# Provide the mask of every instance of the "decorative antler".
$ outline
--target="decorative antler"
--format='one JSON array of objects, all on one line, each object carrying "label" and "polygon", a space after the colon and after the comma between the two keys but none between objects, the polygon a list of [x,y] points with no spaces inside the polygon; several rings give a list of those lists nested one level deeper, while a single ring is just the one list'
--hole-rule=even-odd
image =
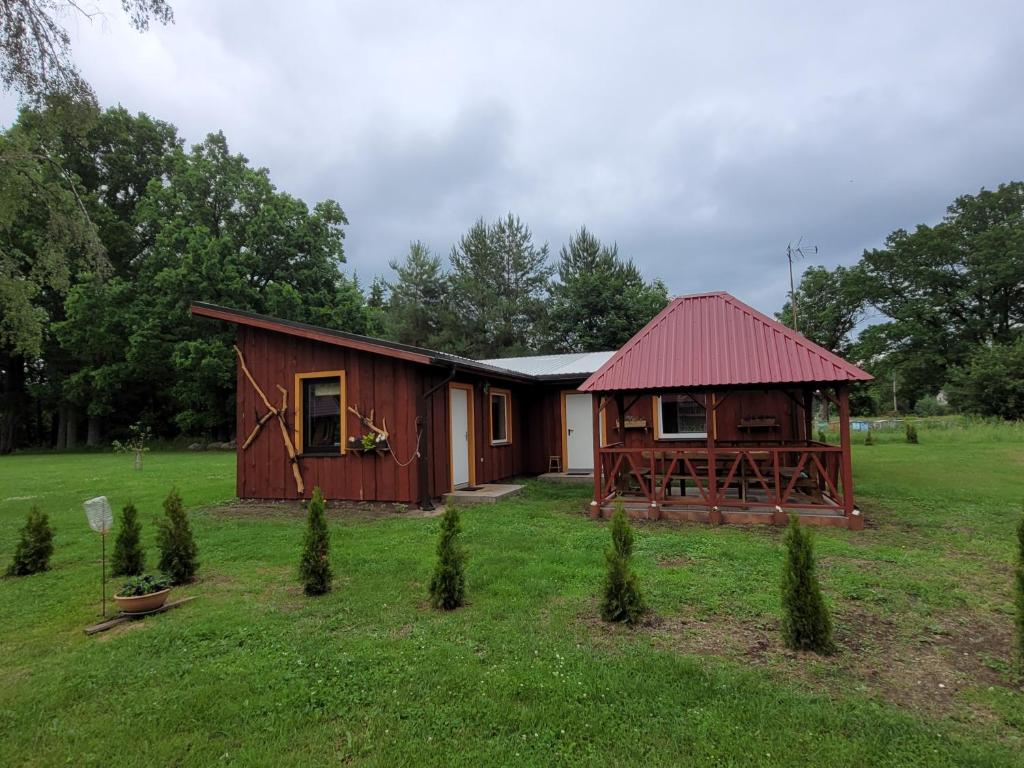
[{"label": "decorative antler", "polygon": [[382,427],[376,426],[373,421],[375,411],[372,408],[368,416],[361,413],[357,405],[348,407],[348,411],[355,415],[363,426],[377,434],[385,440],[389,439],[389,434],[387,430],[386,419],[382,419]]}]

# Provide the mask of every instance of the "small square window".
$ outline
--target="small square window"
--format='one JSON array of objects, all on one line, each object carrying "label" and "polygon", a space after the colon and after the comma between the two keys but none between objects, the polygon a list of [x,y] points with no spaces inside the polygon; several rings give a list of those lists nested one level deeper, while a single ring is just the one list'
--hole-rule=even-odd
[{"label": "small square window", "polygon": [[511,443],[510,414],[510,393],[506,391],[500,391],[492,389],[490,393],[490,423],[491,445]]},{"label": "small square window", "polygon": [[705,438],[707,434],[707,416],[705,407],[688,395],[665,395],[658,398],[659,408],[659,438]]}]

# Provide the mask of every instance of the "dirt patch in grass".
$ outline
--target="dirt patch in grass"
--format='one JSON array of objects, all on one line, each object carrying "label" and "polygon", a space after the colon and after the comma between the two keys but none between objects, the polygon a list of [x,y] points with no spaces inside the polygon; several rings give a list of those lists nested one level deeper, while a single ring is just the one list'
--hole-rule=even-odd
[{"label": "dirt patch in grass", "polygon": [[136,620],[124,622],[109,629],[101,633],[96,636],[96,641],[101,643],[108,642],[124,635],[144,629],[147,625],[145,619],[138,619]]},{"label": "dirt patch in grass", "polygon": [[687,614],[672,616],[648,615],[634,628],[601,622],[595,604],[580,619],[593,643],[612,648],[619,639],[639,633],[650,637],[654,646],[685,654],[723,658],[740,664],[759,666],[785,680],[795,680],[815,691],[831,694],[867,694],[926,715],[998,722],[998,716],[968,696],[958,696],[964,690],[993,686],[1013,687],[1008,654],[1013,642],[1008,622],[999,623],[979,615],[964,616],[959,624],[936,625],[934,633],[906,638],[894,621],[853,604],[846,604],[836,616],[835,637],[838,652],[830,656],[788,650],[782,643],[779,619],[743,620],[728,616]]},{"label": "dirt patch in grass", "polygon": [[[378,502],[359,502],[333,501],[327,503],[326,515],[333,519],[377,520],[404,517],[435,517],[443,513],[444,509],[440,504],[433,511],[426,511],[407,505]],[[307,513],[303,502],[293,500],[277,501],[239,501],[207,508],[206,512],[217,516],[240,519],[281,519],[286,518],[305,519]]]}]

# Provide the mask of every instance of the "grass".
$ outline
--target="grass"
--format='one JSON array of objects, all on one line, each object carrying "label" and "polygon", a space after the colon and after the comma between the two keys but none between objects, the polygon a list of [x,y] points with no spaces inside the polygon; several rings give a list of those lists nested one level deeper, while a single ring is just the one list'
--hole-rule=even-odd
[{"label": "grass", "polygon": [[[520,499],[464,512],[469,606],[447,615],[427,607],[426,586],[433,562],[438,520],[407,513],[374,517],[331,511],[334,591],[323,598],[304,598],[296,576],[304,520],[290,508],[232,506],[234,463],[232,454],[153,452],[141,473],[131,471],[131,457],[95,454],[29,455],[0,458],[0,564],[8,560],[27,508],[37,502],[58,527],[53,571],[0,584],[0,765],[491,765],[1018,765],[1024,764],[1024,693],[1010,671],[1012,530],[1024,497],[1024,439],[974,439],[970,430],[955,438],[922,429],[920,446],[893,441],[854,448],[858,493],[871,525],[866,531],[816,530],[824,591],[835,613],[840,653],[827,659],[785,652],[778,641],[780,530],[645,524],[637,527],[635,567],[656,619],[635,630],[606,626],[595,618],[608,530],[578,514],[587,490],[530,483]],[[99,540],[88,529],[80,501],[104,492],[118,509],[131,498],[139,508],[150,565],[156,562],[153,519],[172,484],[185,496],[200,548],[200,582],[181,590],[200,598],[178,610],[88,638],[81,632],[99,613]]]}]

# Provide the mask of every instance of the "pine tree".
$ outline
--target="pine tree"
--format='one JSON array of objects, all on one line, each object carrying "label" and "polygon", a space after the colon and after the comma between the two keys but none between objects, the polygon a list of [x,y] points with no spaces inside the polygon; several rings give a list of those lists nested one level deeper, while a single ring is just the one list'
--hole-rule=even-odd
[{"label": "pine tree", "polygon": [[478,220],[453,248],[450,255],[449,298],[443,333],[444,349],[479,359],[529,353],[539,347],[546,309],[546,293],[552,270],[547,262],[548,245],[535,246],[530,228],[512,213],[489,225],[482,219]]},{"label": "pine tree", "polygon": [[159,569],[171,579],[172,584],[179,585],[192,581],[198,568],[197,555],[197,548],[181,498],[176,489],[172,489],[163,505],[165,519],[159,521],[157,541],[160,552]]},{"label": "pine tree", "polygon": [[624,622],[630,625],[635,624],[646,610],[638,585],[636,576],[629,567],[633,546],[633,534],[623,506],[620,502],[615,508],[611,523],[612,547],[605,553],[607,570],[601,607],[601,617],[607,622]]},{"label": "pine tree", "polygon": [[330,591],[332,575],[330,560],[329,533],[325,511],[325,502],[320,487],[314,487],[312,497],[307,508],[307,527],[305,535],[303,551],[300,562],[299,571],[305,594],[310,596],[324,594]]},{"label": "pine tree", "polygon": [[1024,675],[1024,516],[1017,526],[1018,555],[1015,573],[1016,630],[1017,638],[1017,660],[1020,671]]},{"label": "pine tree", "polygon": [[835,649],[832,637],[832,627],[830,615],[822,597],[817,577],[811,537],[809,532],[800,525],[795,515],[791,515],[785,538],[787,553],[782,576],[783,638],[787,647],[794,650],[809,650],[825,654],[832,653]]},{"label": "pine tree", "polygon": [[556,279],[550,286],[549,314],[544,334],[548,347],[560,352],[586,352],[618,349],[667,305],[667,287],[659,279],[647,284],[632,260],[620,258],[616,244],[606,245],[582,226],[560,250]]},{"label": "pine tree", "polygon": [[464,568],[466,555],[458,539],[461,528],[459,514],[454,506],[448,506],[441,520],[441,531],[437,549],[437,562],[429,586],[432,606],[445,610],[451,610],[465,604],[465,579]]},{"label": "pine tree", "polygon": [[910,444],[918,444],[918,434],[915,426],[908,422],[905,428],[906,442]]},{"label": "pine tree", "polygon": [[25,524],[20,532],[20,538],[15,550],[14,557],[6,572],[9,576],[23,576],[45,571],[49,569],[49,561],[54,549],[53,542],[54,532],[49,523],[48,516],[34,505],[28,514]]},{"label": "pine tree", "polygon": [[397,281],[384,283],[388,295],[384,308],[384,329],[389,339],[416,346],[435,348],[443,347],[442,331],[447,321],[449,297],[449,283],[440,258],[432,253],[424,243],[417,241],[410,244],[409,251],[403,261],[392,260],[389,265],[396,273]]},{"label": "pine tree", "polygon": [[112,557],[112,575],[137,576],[143,574],[145,563],[145,554],[141,544],[141,525],[138,520],[138,514],[135,505],[130,503],[123,508],[121,523],[115,542],[114,551]]}]

